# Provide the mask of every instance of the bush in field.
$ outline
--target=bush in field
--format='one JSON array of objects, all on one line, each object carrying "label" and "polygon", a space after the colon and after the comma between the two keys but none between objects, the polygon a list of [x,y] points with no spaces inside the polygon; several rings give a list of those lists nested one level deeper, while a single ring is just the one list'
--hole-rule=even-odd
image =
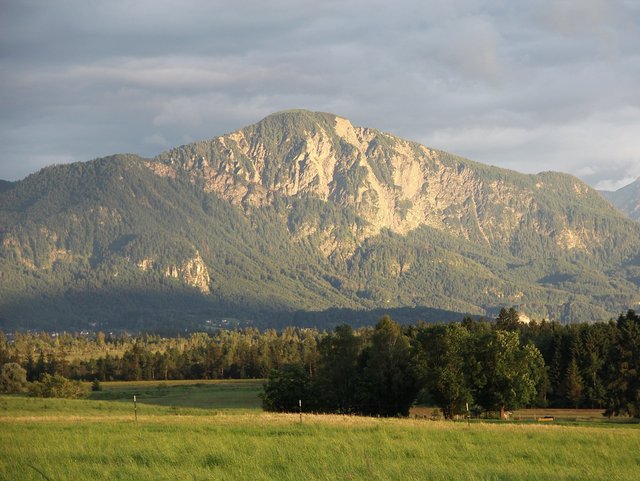
[{"label": "bush in field", "polygon": [[25,392],[27,385],[27,372],[17,363],[5,363],[0,370],[0,392],[13,393]]},{"label": "bush in field", "polygon": [[297,411],[299,408],[299,401],[302,401],[305,406],[309,406],[309,402],[312,398],[311,393],[310,379],[304,368],[298,365],[286,365],[279,369],[271,371],[266,384],[264,386],[264,390],[261,395],[263,407],[266,411],[287,412]]},{"label": "bush in field", "polygon": [[88,389],[80,382],[67,379],[60,375],[43,374],[41,381],[33,382],[29,387],[29,395],[35,397],[75,398],[80,398],[85,397],[88,393]]}]

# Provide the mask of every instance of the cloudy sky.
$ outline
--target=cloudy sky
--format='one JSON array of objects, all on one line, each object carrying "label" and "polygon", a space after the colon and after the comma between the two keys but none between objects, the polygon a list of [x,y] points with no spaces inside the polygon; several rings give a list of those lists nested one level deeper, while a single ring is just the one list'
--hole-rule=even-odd
[{"label": "cloudy sky", "polygon": [[126,151],[151,157],[173,146],[230,132],[281,109],[300,108],[332,112],[350,119],[354,124],[372,127],[486,163],[531,173],[548,170],[568,171],[599,188],[618,188],[640,176],[640,5],[636,0],[448,0],[382,0],[189,0],[173,1],[0,0],[0,178],[18,180],[48,164],[84,160]]}]

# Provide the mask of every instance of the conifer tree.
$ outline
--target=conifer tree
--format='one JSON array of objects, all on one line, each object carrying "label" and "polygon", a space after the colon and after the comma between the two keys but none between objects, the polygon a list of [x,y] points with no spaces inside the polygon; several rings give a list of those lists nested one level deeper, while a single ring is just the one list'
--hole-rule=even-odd
[{"label": "conifer tree", "polygon": [[575,358],[572,358],[571,362],[570,362],[565,375],[563,386],[563,394],[565,399],[571,403],[572,407],[577,408],[581,405],[584,384],[577,365]]}]

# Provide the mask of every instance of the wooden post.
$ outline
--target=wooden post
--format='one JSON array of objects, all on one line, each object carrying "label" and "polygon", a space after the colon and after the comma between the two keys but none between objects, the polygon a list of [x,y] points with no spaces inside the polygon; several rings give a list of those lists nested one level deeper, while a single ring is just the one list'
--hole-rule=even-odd
[{"label": "wooden post", "polygon": [[134,406],[134,416],[136,423],[137,421],[137,398],[135,394],[134,394],[133,398]]},{"label": "wooden post", "polygon": [[299,408],[300,420],[300,424],[302,424],[302,402],[303,401],[299,400]]},{"label": "wooden post", "polygon": [[468,426],[469,428],[470,426],[470,416],[469,405],[467,401],[466,406],[467,414]]}]

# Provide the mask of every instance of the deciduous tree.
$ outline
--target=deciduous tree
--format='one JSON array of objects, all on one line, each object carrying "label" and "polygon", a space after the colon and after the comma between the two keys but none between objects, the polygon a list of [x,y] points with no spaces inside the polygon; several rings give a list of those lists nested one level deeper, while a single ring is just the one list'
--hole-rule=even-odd
[{"label": "deciduous tree", "polygon": [[293,412],[298,410],[300,400],[307,406],[313,405],[313,397],[311,394],[311,384],[308,374],[302,365],[284,365],[281,368],[272,370],[268,378],[261,395],[263,408],[268,411],[285,412]]},{"label": "deciduous tree", "polygon": [[506,410],[515,409],[533,401],[544,378],[545,372],[544,360],[538,349],[531,344],[521,347],[518,332],[497,330],[484,338],[477,339],[477,351],[476,355],[484,369],[475,376],[476,400],[487,409],[499,411],[501,419],[506,417]]},{"label": "deciduous tree", "polygon": [[11,362],[3,364],[0,370],[0,392],[14,393],[25,392],[27,385],[27,371],[21,367],[18,363]]},{"label": "deciduous tree", "polygon": [[450,419],[458,413],[463,411],[466,403],[472,403],[472,398],[470,378],[472,373],[470,345],[470,332],[460,324],[451,324],[444,326],[437,326],[421,332],[421,350],[426,358],[425,368],[422,373],[423,381],[435,402],[441,408],[446,419]]}]

